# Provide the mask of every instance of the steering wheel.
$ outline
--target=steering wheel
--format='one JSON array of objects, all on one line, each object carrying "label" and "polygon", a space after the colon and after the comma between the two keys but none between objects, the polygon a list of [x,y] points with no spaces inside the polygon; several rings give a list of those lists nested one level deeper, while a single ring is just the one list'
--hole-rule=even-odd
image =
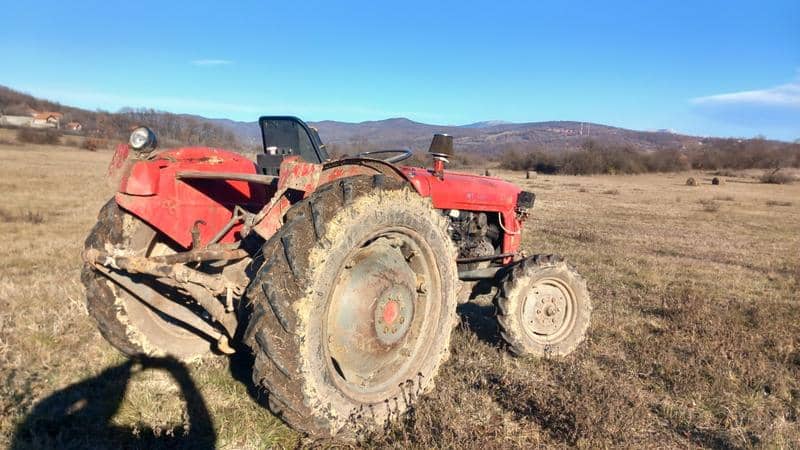
[{"label": "steering wheel", "polygon": [[407,149],[388,149],[386,150],[382,150],[362,152],[356,155],[359,157],[372,157],[372,155],[381,154],[397,154],[396,156],[392,156],[381,160],[390,163],[396,163],[410,158],[412,154],[411,150]]}]

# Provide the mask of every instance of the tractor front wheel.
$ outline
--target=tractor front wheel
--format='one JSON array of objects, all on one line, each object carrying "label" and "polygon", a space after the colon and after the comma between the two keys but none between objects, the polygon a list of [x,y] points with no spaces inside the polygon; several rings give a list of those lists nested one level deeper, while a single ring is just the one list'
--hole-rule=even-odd
[{"label": "tractor front wheel", "polygon": [[254,310],[244,340],[255,352],[254,382],[267,391],[270,409],[295,429],[316,436],[332,436],[348,439],[383,426],[409,409],[420,395],[431,389],[438,369],[449,353],[450,334],[456,322],[457,288],[456,253],[446,231],[446,218],[429,203],[402,183],[379,176],[344,179],[320,188],[308,199],[292,207],[281,230],[264,245],[265,263],[249,291]]},{"label": "tractor front wheel", "polygon": [[512,268],[498,290],[495,301],[502,336],[509,345],[511,351],[518,356],[565,356],[574,351],[585,338],[590,321],[592,307],[585,281],[577,272],[555,255],[537,255],[522,261]]}]

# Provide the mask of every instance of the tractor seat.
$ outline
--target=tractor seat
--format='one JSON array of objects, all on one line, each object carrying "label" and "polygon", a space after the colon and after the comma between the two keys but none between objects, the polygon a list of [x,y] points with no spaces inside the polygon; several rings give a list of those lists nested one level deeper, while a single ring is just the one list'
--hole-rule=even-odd
[{"label": "tractor seat", "polygon": [[259,119],[259,123],[261,128],[264,152],[257,156],[257,166],[259,172],[266,175],[279,176],[280,163],[285,157],[295,155],[308,162],[320,164],[329,158],[314,128],[309,128],[303,121],[295,117],[283,116],[266,116]]}]

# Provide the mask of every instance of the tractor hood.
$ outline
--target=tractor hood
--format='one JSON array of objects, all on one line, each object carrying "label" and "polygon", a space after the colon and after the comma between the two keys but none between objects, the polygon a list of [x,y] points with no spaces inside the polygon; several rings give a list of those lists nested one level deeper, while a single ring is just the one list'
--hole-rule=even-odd
[{"label": "tractor hood", "polygon": [[400,169],[405,173],[408,179],[423,196],[430,196],[435,207],[439,209],[451,209],[481,211],[494,211],[510,213],[514,211],[521,188],[513,184],[497,178],[480,176],[464,173],[445,171],[441,178],[429,170],[412,167],[404,167]]}]

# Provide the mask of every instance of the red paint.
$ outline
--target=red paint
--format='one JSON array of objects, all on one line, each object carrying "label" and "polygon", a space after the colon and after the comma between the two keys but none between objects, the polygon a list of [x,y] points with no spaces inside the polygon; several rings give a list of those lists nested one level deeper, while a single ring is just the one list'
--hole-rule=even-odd
[{"label": "red paint", "polygon": [[[185,248],[189,248],[192,242],[191,231],[196,222],[203,221],[199,226],[201,245],[206,243],[227,224],[236,204],[253,213],[261,211],[260,220],[253,229],[265,239],[269,239],[282,225],[283,217],[298,196],[287,196],[285,192],[302,191],[305,198],[315,191],[318,186],[343,178],[361,175],[373,175],[383,172],[406,178],[421,196],[430,197],[436,209],[456,209],[500,214],[505,228],[502,252],[513,252],[519,249],[521,224],[515,210],[519,187],[499,179],[446,171],[440,174],[426,169],[404,167],[400,168],[384,163],[356,159],[339,161],[324,165],[307,163],[296,157],[285,158],[281,165],[277,191],[273,187],[237,181],[187,179],[176,180],[175,173],[186,170],[224,172],[257,173],[256,165],[244,156],[222,150],[198,147],[159,152],[150,160],[132,161],[122,165],[116,153],[112,163],[118,170],[123,166],[125,171],[116,200],[120,206],[141,218]],[[223,237],[222,242],[232,242],[240,238],[241,225],[237,225]],[[276,192],[281,193],[281,198],[272,199]]]},{"label": "red paint", "polygon": [[[222,150],[198,147],[159,152],[153,159],[132,162],[115,198],[121,207],[139,217],[183,247],[188,249],[192,244],[191,230],[196,221],[206,222],[199,225],[201,243],[205,244],[228,223],[236,204],[249,211],[256,212],[261,209],[272,194],[267,186],[238,181],[212,180],[176,180],[176,172],[186,170],[252,173],[257,173],[255,163],[238,154]],[[223,237],[222,242],[235,242],[242,225],[237,225]]]},{"label": "red paint", "polygon": [[110,163],[107,172],[107,177],[113,179],[117,177],[122,170],[123,166],[128,158],[130,151],[129,146],[125,144],[121,144],[117,146],[117,147]]},{"label": "red paint", "polygon": [[298,157],[287,157],[281,162],[279,170],[280,176],[278,183],[278,189],[272,195],[280,195],[280,198],[271,198],[269,204],[259,213],[261,217],[252,230],[266,240],[276,233],[283,224],[283,217],[292,205],[290,199],[286,194],[291,190],[303,192],[303,199],[313,193],[321,182],[323,165],[318,164],[306,163]]},{"label": "red paint", "polygon": [[370,176],[378,174],[379,172],[372,168],[355,164],[351,164],[347,165],[340,165],[326,169],[321,173],[319,184],[320,186],[327,183],[343,178],[358,176]]},{"label": "red paint", "polygon": [[398,318],[400,312],[398,303],[394,300],[390,300],[385,304],[382,314],[383,322],[390,325]]},{"label": "red paint", "polygon": [[319,164],[308,163],[297,156],[290,156],[283,159],[280,165],[279,172],[281,175],[278,182],[278,189],[287,188],[308,192],[313,192],[319,181],[319,176],[322,171],[323,166]]},{"label": "red paint", "polygon": [[433,161],[433,174],[437,176],[437,177],[441,177],[443,175],[445,167],[445,163],[443,159],[436,157]]},{"label": "red paint", "polygon": [[139,161],[131,166],[130,170],[123,175],[120,185],[119,192],[136,196],[148,196],[157,195],[160,181],[162,161]]},{"label": "red paint", "polygon": [[441,178],[430,170],[410,167],[404,167],[400,169],[406,174],[408,179],[421,195],[430,197],[434,206],[438,209],[453,209],[469,211],[496,212],[502,215],[502,222],[504,226],[510,233],[504,232],[502,252],[514,252],[518,250],[521,242],[519,233],[521,229],[521,224],[517,217],[516,206],[517,197],[521,190],[518,186],[500,179],[450,171],[445,171]]}]

